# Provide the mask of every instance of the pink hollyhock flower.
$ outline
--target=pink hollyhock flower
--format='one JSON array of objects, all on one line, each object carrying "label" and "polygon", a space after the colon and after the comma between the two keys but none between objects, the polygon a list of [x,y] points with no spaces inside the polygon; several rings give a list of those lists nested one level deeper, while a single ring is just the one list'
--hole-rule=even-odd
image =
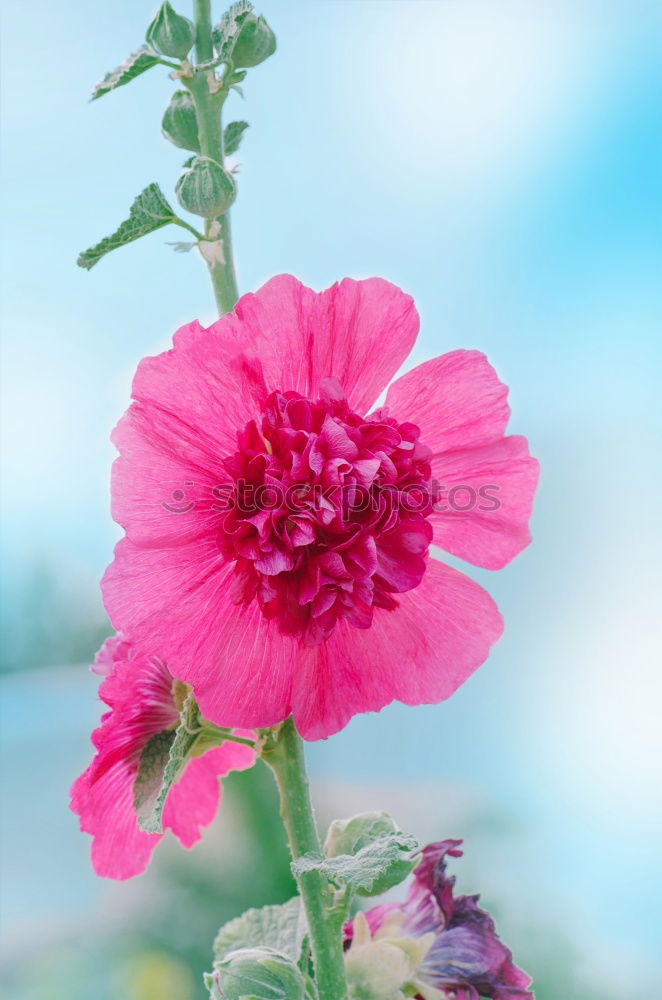
[{"label": "pink hollyhock flower", "polygon": [[[446,875],[446,856],[461,857],[460,840],[448,840],[428,845],[422,852],[422,859],[414,872],[414,879],[405,902],[379,905],[360,915],[376,944],[388,941],[395,947],[403,938],[423,942],[418,965],[412,972],[412,982],[419,991],[414,995],[430,1000],[478,1000],[481,996],[500,1000],[534,1000],[534,994],[529,989],[532,979],[514,964],[511,951],[499,940],[491,915],[478,906],[479,895],[454,895],[455,878]],[[355,932],[355,921],[349,921],[345,927],[345,945],[351,945]],[[410,946],[408,953],[417,954]]]},{"label": "pink hollyhock flower", "polygon": [[[355,713],[379,709],[395,699],[408,704],[433,703],[448,697],[483,662],[502,629],[502,618],[488,594],[473,581],[428,555],[431,542],[481,567],[501,568],[529,542],[528,521],[539,468],[522,437],[503,437],[508,418],[507,391],[482,353],[459,350],[422,364],[392,384],[383,407],[368,411],[412,349],[420,323],[411,298],[383,279],[345,280],[319,295],[285,274],[273,279],[206,330],[195,321],[176,332],[172,350],[140,362],[131,391],[135,400],[113,434],[120,453],[113,473],[113,516],[127,530],[102,585],[112,623],[141,642],[154,641],[176,676],[192,685],[203,714],[220,725],[268,727],[293,714],[298,731],[307,739],[324,738],[343,727]],[[448,502],[453,486],[463,486],[454,506]]]},{"label": "pink hollyhock flower", "polygon": [[[144,871],[162,834],[150,834],[140,830],[134,808],[134,785],[143,751],[152,737],[177,725],[183,685],[175,681],[161,660],[140,653],[119,636],[106,640],[96,659],[97,673],[100,664],[107,667],[98,693],[111,710],[103,715],[100,727],[91,735],[96,751],[93,761],[71,788],[71,808],[80,818],[81,831],[93,834],[92,861],[97,874],[123,880]],[[254,764],[255,752],[249,745],[226,742],[189,761],[168,794],[163,813],[163,827],[171,829],[185,847],[190,847],[201,837],[200,828],[210,823],[217,810],[221,793],[218,779],[233,770],[242,770]],[[239,732],[249,738],[255,734]]]}]

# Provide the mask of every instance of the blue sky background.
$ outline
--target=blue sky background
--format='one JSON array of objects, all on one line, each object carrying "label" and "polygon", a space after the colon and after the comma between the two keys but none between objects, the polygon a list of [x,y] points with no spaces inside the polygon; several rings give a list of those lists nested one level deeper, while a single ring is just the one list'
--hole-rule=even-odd
[{"label": "blue sky background", "polygon": [[[662,211],[662,7],[653,2],[531,4],[512,0],[271,0],[262,7],[278,35],[278,54],[245,81],[246,103],[232,97],[227,115],[251,121],[240,152],[239,194],[233,217],[240,286],[244,292],[283,270],[318,288],[344,276],[384,275],[415,296],[423,324],[412,363],[461,346],[483,349],[511,388],[512,431],[527,434],[543,468],[530,549],[498,575],[469,569],[497,598],[508,628],[490,660],[449,703],[418,709],[393,708],[354,720],[341,735],[310,748],[311,768],[329,802],[350,783],[396,813],[400,805],[422,837],[470,834],[464,879],[499,901],[510,939],[561,925],[604,998],[633,995],[657,980],[654,933],[659,906],[660,762],[659,522]],[[141,356],[162,350],[181,322],[214,318],[208,277],[197,254],[178,255],[166,243],[180,234],[163,230],[106,258],[90,274],[74,267],[77,253],[117,226],[140,188],[156,179],[170,197],[185,154],[161,139],[159,121],[173,85],[159,68],[97,103],[86,103],[92,84],[140,43],[151,5],[47,3],[5,4],[2,214],[4,223],[3,316],[5,573],[2,593],[13,636],[34,630],[31,582],[40,568],[50,568],[65,615],[100,618],[97,584],[118,533],[108,514],[109,431],[127,403],[132,371]],[[106,891],[90,872],[86,847],[66,811],[65,788],[86,760],[89,729],[96,716],[95,683],[81,668],[13,674],[5,683],[6,781],[17,802],[5,814],[6,917],[10,949],[48,921],[84,919]]]}]

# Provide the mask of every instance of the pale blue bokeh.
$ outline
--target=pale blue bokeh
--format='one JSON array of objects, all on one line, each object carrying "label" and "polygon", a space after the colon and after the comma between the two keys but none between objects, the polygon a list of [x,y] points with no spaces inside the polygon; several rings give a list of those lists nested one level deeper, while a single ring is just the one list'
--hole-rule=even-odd
[{"label": "pale blue bokeh", "polygon": [[[662,154],[660,5],[633,2],[534,5],[471,0],[265,0],[264,9],[280,39],[277,56],[247,78],[245,105],[233,97],[231,115],[251,121],[240,153],[239,196],[233,219],[241,289],[252,290],[273,273],[288,270],[316,288],[343,276],[383,275],[414,295],[422,317],[416,361],[462,346],[483,349],[511,388],[512,430],[527,434],[543,468],[530,549],[500,574],[467,570],[493,592],[507,620],[506,634],[488,662],[448,704],[418,709],[393,708],[355,720],[344,733],[310,749],[311,770],[324,783],[380,784],[383,804],[396,810],[404,789],[422,783],[421,833],[469,817],[476,855],[469,864],[513,928],[564,925],[602,996],[622,996],[653,981],[662,808],[659,798],[659,566]],[[132,370],[141,356],[161,350],[182,322],[214,317],[207,277],[197,255],[180,256],[164,243],[180,233],[164,231],[113,254],[89,274],[74,267],[76,254],[115,226],[140,188],[156,179],[170,196],[184,156],[160,137],[159,121],[171,84],[160,68],[93,105],[85,103],[91,84],[138,43],[150,10],[132,1],[89,5],[5,3],[3,152],[5,453],[6,607],[19,613],[34,565],[54,566],[63,600],[89,601],[89,615],[98,614],[97,582],[118,535],[108,515],[109,430],[127,403]],[[81,919],[101,891],[64,801],[69,780],[85,760],[87,735],[97,713],[93,679],[81,672],[35,672],[5,681],[7,784],[19,806],[6,806],[6,912],[17,940],[50,919]],[[36,724],[42,742],[27,749]]]}]

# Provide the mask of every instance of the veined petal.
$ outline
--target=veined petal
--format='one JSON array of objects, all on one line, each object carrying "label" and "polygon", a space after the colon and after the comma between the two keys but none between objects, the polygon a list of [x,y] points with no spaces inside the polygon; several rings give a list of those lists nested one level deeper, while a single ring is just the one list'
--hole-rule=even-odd
[{"label": "veined petal", "polygon": [[[272,391],[296,390],[304,395],[319,395],[325,377],[332,376],[341,383],[353,409],[365,413],[407,357],[418,334],[419,320],[412,298],[382,278],[371,278],[358,281],[347,278],[318,294],[289,275],[280,275],[271,279],[256,293],[243,296],[235,308],[234,330],[239,322],[249,351],[259,357],[267,386]],[[223,316],[211,329],[219,328],[229,321]]]},{"label": "veined petal", "polygon": [[500,637],[503,627],[502,618],[489,594],[470,578],[431,558],[421,584],[415,589],[398,596],[399,607],[393,611],[375,609],[372,627],[364,632],[340,622],[327,643],[302,653],[296,673],[292,699],[294,720],[301,735],[308,740],[326,738],[341,729],[358,712],[376,711],[395,700],[411,705],[435,703],[449,697],[487,657],[490,647]]},{"label": "veined petal", "polygon": [[440,484],[441,496],[430,518],[434,531],[433,542],[450,553],[483,568],[492,569],[502,568],[530,543],[529,521],[539,474],[539,463],[530,455],[526,437],[510,436],[476,448],[444,452],[435,456],[431,463],[434,480]]},{"label": "veined petal", "polygon": [[464,449],[488,443],[503,436],[510,413],[507,401],[508,389],[500,380],[484,354],[477,351],[457,350],[423,363],[396,380],[389,388],[385,404],[397,419],[413,421],[421,430],[421,440],[436,454],[460,448]]}]

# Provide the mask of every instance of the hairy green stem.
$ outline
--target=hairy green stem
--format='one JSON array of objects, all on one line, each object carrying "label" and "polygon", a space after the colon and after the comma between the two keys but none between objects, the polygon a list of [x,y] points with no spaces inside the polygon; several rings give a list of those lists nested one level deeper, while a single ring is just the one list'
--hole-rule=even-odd
[{"label": "hairy green stem", "polygon": [[[263,750],[263,757],[274,772],[280,794],[281,814],[287,832],[292,858],[296,859],[308,853],[322,853],[310,798],[302,741],[290,717],[282,726],[273,745]],[[322,1000],[346,1000],[347,992],[342,948],[341,927],[333,891],[319,871],[309,871],[300,876],[298,883],[307,919],[317,990]]]},{"label": "hairy green stem", "polygon": [[[209,86],[210,76],[213,80],[213,71],[196,68],[192,80],[187,82],[195,103],[201,153],[223,166],[224,162],[223,137],[221,111],[227,93],[225,89],[212,93]],[[229,210],[215,220],[211,219],[205,220],[205,234],[210,241],[221,240],[222,259],[207,263],[218,309],[221,315],[233,309],[239,296],[233,259]],[[210,0],[194,0],[196,28],[196,57],[198,64],[210,62],[213,58],[213,48]]]}]

